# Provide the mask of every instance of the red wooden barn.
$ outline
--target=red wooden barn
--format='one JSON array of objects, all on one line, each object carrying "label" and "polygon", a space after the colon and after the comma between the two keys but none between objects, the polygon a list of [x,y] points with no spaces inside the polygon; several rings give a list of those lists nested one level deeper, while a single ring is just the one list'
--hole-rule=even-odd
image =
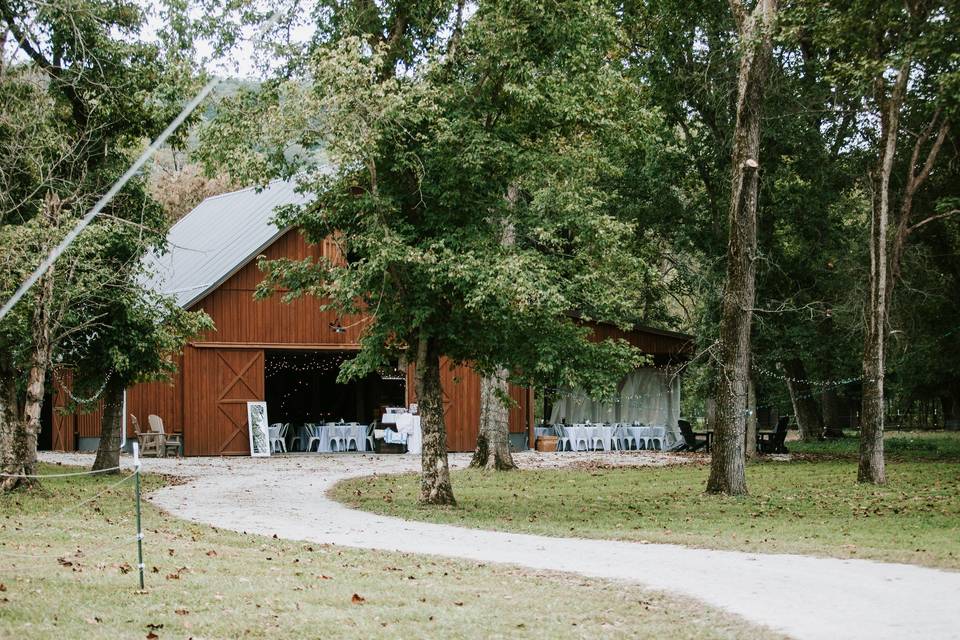
[{"label": "red wooden barn", "polygon": [[[376,419],[383,406],[407,405],[412,399],[408,371],[396,371],[346,384],[335,383],[339,363],[359,349],[358,338],[364,326],[364,317],[338,317],[332,312],[319,312],[316,299],[304,298],[286,304],[277,296],[254,301],[253,294],[262,277],[256,263],[257,257],[299,259],[323,255],[337,260],[337,249],[333,242],[309,246],[296,230],[276,228],[271,222],[276,207],[305,201],[289,182],[275,182],[261,191],[248,189],[209,198],[173,226],[168,236],[169,252],[148,258],[152,272],[151,287],[173,296],[183,308],[207,311],[217,328],[189,343],[178,360],[178,372],[170,383],[143,383],[127,390],[127,414],[134,414],[144,426],[149,413],[163,418],[167,431],[182,432],[185,456],[249,454],[246,402],[266,400],[270,422],[317,422],[342,419],[366,422]],[[468,366],[442,367],[449,450],[470,451],[475,447],[479,421],[479,378]],[[65,450],[94,448],[99,435],[99,411],[78,416],[54,411],[51,448]],[[687,355],[691,345],[689,336],[650,329],[627,332],[597,326],[598,337],[616,334],[661,359]],[[515,406],[510,413],[510,428],[514,441],[527,442],[533,426],[533,393],[527,388],[511,387]],[[64,406],[64,389],[58,383],[53,406]]]}]

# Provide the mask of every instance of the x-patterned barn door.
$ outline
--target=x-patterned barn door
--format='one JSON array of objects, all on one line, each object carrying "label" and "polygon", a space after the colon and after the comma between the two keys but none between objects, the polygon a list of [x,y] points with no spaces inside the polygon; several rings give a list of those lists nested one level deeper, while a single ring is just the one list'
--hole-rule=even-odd
[{"label": "x-patterned barn door", "polygon": [[53,400],[51,449],[55,451],[75,451],[75,445],[74,429],[75,425],[75,416],[71,413],[66,413],[60,410],[68,404],[67,390],[64,385],[72,385],[72,374],[71,370],[58,369],[54,374],[54,395]]},{"label": "x-patterned barn door", "polygon": [[260,350],[223,350],[217,349],[216,354],[217,386],[216,398],[217,408],[215,420],[218,434],[219,454],[223,455],[238,454],[249,454],[249,440],[247,420],[247,401],[260,401],[264,399],[264,353]]}]

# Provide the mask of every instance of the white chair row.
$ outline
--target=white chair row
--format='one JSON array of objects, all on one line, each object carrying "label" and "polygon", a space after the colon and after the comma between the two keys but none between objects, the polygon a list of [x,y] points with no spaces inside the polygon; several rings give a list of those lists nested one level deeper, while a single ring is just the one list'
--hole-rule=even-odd
[{"label": "white chair row", "polygon": [[367,445],[373,450],[373,432],[374,424],[368,425],[361,434],[359,427],[363,426],[359,423],[328,423],[324,425],[305,424],[304,429],[306,433],[306,446],[304,450],[308,452],[315,451],[345,452],[351,450],[361,452],[367,450]]},{"label": "white chair row", "polygon": [[[299,451],[301,445],[305,444],[302,450],[308,452],[314,451],[318,452],[373,451],[375,447],[373,432],[377,423],[369,424],[362,433],[359,428],[363,425],[357,422],[341,423],[328,422],[322,425],[310,423],[304,424],[302,433],[298,433],[291,439],[290,450]],[[286,440],[290,427],[290,423],[276,423],[269,426],[270,447],[272,453],[287,452]]]},{"label": "white chair row", "polygon": [[665,446],[666,427],[652,427],[625,425],[597,425],[581,424],[569,425],[555,424],[554,428],[557,434],[557,451],[656,449],[661,451]]}]

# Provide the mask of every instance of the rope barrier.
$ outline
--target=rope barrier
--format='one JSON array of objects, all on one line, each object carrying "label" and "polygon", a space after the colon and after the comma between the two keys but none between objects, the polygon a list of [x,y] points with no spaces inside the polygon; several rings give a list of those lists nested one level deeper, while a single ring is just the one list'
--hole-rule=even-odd
[{"label": "rope barrier", "polygon": [[74,472],[58,474],[14,474],[0,473],[0,478],[23,478],[32,479],[61,478],[72,477],[105,473],[121,470],[120,466],[98,470],[94,470],[79,472]]},{"label": "rope barrier", "polygon": [[[96,494],[77,503],[69,505],[61,510],[53,513],[48,513],[42,514],[47,521],[39,524],[50,526],[55,523],[49,521],[54,518],[61,518],[66,515],[93,501],[116,488],[123,483],[133,478],[135,474],[129,474],[118,481],[111,484]],[[21,528],[20,531],[38,531],[38,528]]]},{"label": "rope barrier", "polygon": [[32,554],[17,552],[12,552],[0,549],[0,556],[11,558],[44,559],[55,559],[59,561],[63,559],[85,557],[92,553],[99,557],[117,550],[137,542],[138,538],[134,536],[135,537],[122,539],[119,543],[108,547],[94,547],[88,552],[78,549],[72,552],[62,553]]},{"label": "rope barrier", "polygon": [[[137,565],[140,589],[144,587],[144,565],[142,549],[143,536],[141,521],[140,498],[140,462],[137,448],[135,443],[134,448],[134,471],[99,490],[95,494],[52,513],[27,514],[36,516],[37,522],[25,527],[16,526],[17,536],[33,539],[47,527],[60,527],[65,516],[82,508],[96,501],[131,479],[136,480],[134,493],[137,534],[133,538],[126,537],[114,538],[120,540],[115,544],[105,547],[96,543],[88,543],[88,550],[81,548],[81,542],[75,539],[64,540],[63,544],[74,546],[76,550],[65,552],[53,549],[53,544],[47,543],[48,552],[41,554],[12,549],[11,546],[30,549],[30,545],[13,541],[5,542],[0,545],[0,557],[16,560],[55,560],[59,563],[67,565],[86,559],[102,560],[105,556],[123,548],[129,550],[132,543],[137,545]],[[106,472],[119,470],[120,466],[102,470],[25,476],[38,478],[74,477],[89,476]],[[105,519],[107,525],[113,527],[130,522],[121,517],[120,521]],[[73,532],[60,528],[60,533],[73,537]],[[4,476],[11,477],[11,473]]]}]

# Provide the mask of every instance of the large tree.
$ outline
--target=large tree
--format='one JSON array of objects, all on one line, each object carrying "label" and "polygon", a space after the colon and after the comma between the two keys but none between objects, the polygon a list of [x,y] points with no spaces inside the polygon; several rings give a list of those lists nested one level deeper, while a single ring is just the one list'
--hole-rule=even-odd
[{"label": "large tree", "polygon": [[862,0],[842,10],[817,3],[804,3],[806,17],[821,48],[840,51],[828,61],[839,91],[849,94],[860,107],[857,117],[860,138],[855,148],[868,164],[863,172],[870,177],[862,187],[870,199],[868,228],[869,264],[866,295],[862,368],[862,403],[858,481],[879,484],[886,482],[883,440],[886,392],[887,346],[892,296],[903,275],[904,257],[910,236],[927,225],[955,214],[958,210],[951,194],[941,191],[932,199],[924,192],[934,170],[955,154],[950,132],[958,111],[958,37],[956,7],[949,3],[920,0],[903,3]]},{"label": "large tree", "polygon": [[773,34],[777,16],[777,0],[759,0],[752,10],[739,0],[731,0],[740,46],[740,60],[737,89],[737,103],[733,139],[729,209],[727,262],[719,336],[718,410],[707,492],[739,495],[747,492],[744,468],[746,427],[750,373],[752,316],[755,302],[756,216],[759,185],[759,160],[762,108],[772,54]]},{"label": "large tree", "polygon": [[[278,223],[297,225],[314,243],[334,234],[341,240],[346,263],[278,261],[262,265],[268,272],[264,294],[282,286],[290,295],[313,294],[342,313],[368,310],[359,354],[341,369],[341,378],[362,375],[401,358],[415,365],[415,386],[424,430],[421,501],[437,505],[454,502],[447,466],[440,375],[440,358],[469,364],[484,375],[504,371],[515,382],[549,381],[605,392],[638,361],[626,344],[588,342],[587,331],[570,313],[625,322],[633,316],[649,269],[624,249],[633,231],[609,211],[614,196],[606,187],[618,170],[601,141],[630,119],[643,120],[639,98],[622,80],[622,68],[614,61],[618,38],[613,10],[602,2],[570,2],[543,4],[536,2],[484,2],[464,24],[453,13],[447,42],[425,49],[401,71],[387,75],[393,49],[365,38],[341,38],[314,51],[305,76],[236,100],[236,110],[204,135],[213,160],[227,158],[256,178],[295,174],[302,189],[316,195],[313,204],[281,211]],[[230,142],[247,139],[254,145],[241,148]],[[503,242],[504,229],[511,229],[513,242]]]},{"label": "large tree", "polygon": [[[53,3],[27,0],[0,0],[0,24],[6,36],[0,80],[6,101],[0,139],[4,149],[0,163],[4,189],[0,222],[6,258],[0,278],[4,300],[129,164],[133,152],[148,138],[161,131],[179,109],[178,99],[189,79],[183,59],[163,57],[157,44],[145,43],[137,37],[146,19],[142,8],[135,2],[106,3],[84,0]],[[35,469],[39,415],[49,368],[61,340],[103,320],[106,309],[96,304],[146,248],[139,227],[146,221],[144,192],[136,180],[113,201],[98,225],[104,228],[83,235],[0,325],[0,385],[3,401],[0,447],[6,489],[21,484]],[[115,232],[105,244],[94,235]],[[105,245],[111,249],[105,254],[98,250]]]},{"label": "large tree", "polygon": [[165,380],[176,371],[176,356],[190,338],[213,327],[206,313],[185,311],[170,298],[145,289],[137,277],[143,272],[139,269],[130,269],[126,285],[112,291],[111,300],[102,304],[110,320],[93,329],[79,333],[63,347],[63,364],[70,364],[73,371],[72,384],[82,394],[95,385],[102,386],[101,434],[93,470],[119,468],[124,390],[132,384],[146,381]]}]

